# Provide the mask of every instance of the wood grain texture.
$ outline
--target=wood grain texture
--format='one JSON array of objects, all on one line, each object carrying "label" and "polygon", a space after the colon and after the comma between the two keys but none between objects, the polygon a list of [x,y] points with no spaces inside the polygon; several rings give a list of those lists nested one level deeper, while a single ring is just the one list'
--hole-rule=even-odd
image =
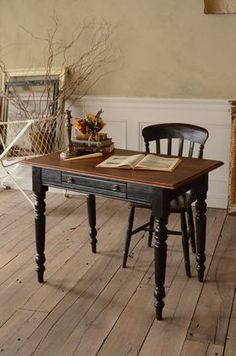
[{"label": "wood grain texture", "polygon": [[230,151],[229,172],[229,195],[228,204],[229,212],[232,214],[236,214],[236,102],[232,100],[231,105],[231,140]]},{"label": "wood grain texture", "polygon": [[[151,175],[149,171],[122,169],[103,168],[95,167],[104,160],[104,157],[94,158],[86,160],[76,161],[63,161],[60,157],[58,153],[32,158],[21,162],[22,164],[37,167],[61,171],[65,173],[72,173],[83,175],[87,177],[106,178],[107,181],[112,180],[140,183],[148,186],[152,185],[169,189],[175,189],[192,180],[202,176],[203,174],[211,171],[223,165],[223,162],[214,160],[191,158],[187,158],[183,157],[181,162],[171,174],[169,172],[153,171]],[[130,155],[139,153],[140,152],[117,149],[111,154],[120,155]]]},{"label": "wood grain texture", "polygon": [[212,356],[223,356],[224,348],[222,345],[218,345],[209,343],[202,343],[200,342],[187,340],[184,345],[184,347],[181,353],[181,356],[197,355]]},{"label": "wood grain texture", "polygon": [[205,13],[208,14],[231,14],[236,13],[236,0],[205,0]]},{"label": "wood grain texture", "polygon": [[228,334],[226,340],[225,351],[224,355],[227,356],[232,356],[235,354],[236,346],[236,294],[234,297],[234,302],[230,319],[229,329]]},{"label": "wood grain texture", "polygon": [[[186,279],[180,238],[169,236],[167,240],[168,247],[167,254],[166,287],[167,295],[164,321],[156,321],[153,309],[154,271],[153,260],[153,248],[147,248],[147,236],[143,237],[141,233],[132,240],[128,268],[122,270],[122,253],[127,220],[128,207],[124,202],[97,198],[98,253],[92,255],[90,246],[86,202],[86,197],[80,196],[66,199],[63,194],[48,193],[47,234],[47,263],[46,283],[40,286],[35,280],[33,224],[33,213],[26,209],[24,215],[21,211],[17,216],[14,210],[24,202],[9,190],[8,199],[4,191],[5,210],[2,214],[16,220],[1,230],[2,256],[6,263],[0,265],[0,354],[6,356],[52,355],[121,356],[125,355],[186,356],[192,355],[205,356],[233,356],[235,352],[235,289],[235,240],[236,220],[234,216],[228,216],[225,220],[225,211],[217,209],[209,209],[207,213],[206,281],[201,285],[197,280],[194,265],[195,254],[191,254],[192,270],[192,278]],[[175,229],[179,221],[174,213],[170,219],[168,228]],[[138,224],[146,220],[145,212],[137,212]],[[15,208],[11,201],[11,196],[14,202]]]},{"label": "wood grain texture", "polygon": [[[196,272],[194,271],[192,278],[188,279],[186,277],[183,270],[183,265],[178,270],[175,278],[168,291],[166,299],[165,318],[162,322],[154,322],[144,343],[140,353],[142,356],[155,354],[160,355],[176,355],[180,354],[183,344],[185,340],[190,323],[204,284],[198,282],[196,278]],[[209,254],[206,261],[206,271],[208,270],[216,242],[215,236],[219,236],[224,220],[224,216],[218,215],[217,223],[216,225],[215,216],[208,215],[209,223],[207,229],[208,240],[215,242],[211,245],[213,249]]]},{"label": "wood grain texture", "polygon": [[214,343],[223,346],[226,338],[231,310],[233,304],[236,285],[236,240],[234,235],[236,230],[236,219],[232,216],[228,216],[226,222],[218,240],[218,241],[207,277],[207,282],[204,284],[203,289],[188,332],[188,339],[197,341]]}]

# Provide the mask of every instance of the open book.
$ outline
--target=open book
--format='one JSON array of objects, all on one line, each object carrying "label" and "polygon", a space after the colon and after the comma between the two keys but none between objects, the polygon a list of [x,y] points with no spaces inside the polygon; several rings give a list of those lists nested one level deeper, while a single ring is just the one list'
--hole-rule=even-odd
[{"label": "open book", "polygon": [[138,155],[125,156],[121,156],[113,155],[104,161],[97,165],[97,167],[112,168],[118,168],[135,169],[148,170],[167,171],[172,172],[175,168],[181,161],[179,158],[167,157],[158,156],[153,154],[136,154]]}]

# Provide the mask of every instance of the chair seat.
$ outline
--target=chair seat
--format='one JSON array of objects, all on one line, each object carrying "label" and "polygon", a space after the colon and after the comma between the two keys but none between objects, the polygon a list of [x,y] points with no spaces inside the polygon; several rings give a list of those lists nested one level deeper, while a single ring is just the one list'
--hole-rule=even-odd
[{"label": "chair seat", "polygon": [[[171,212],[178,213],[180,213],[188,210],[188,207],[189,209],[191,205],[196,199],[193,193],[185,193],[176,198],[171,201]],[[151,209],[151,204],[139,203],[131,203],[130,205],[138,208],[142,208]]]}]

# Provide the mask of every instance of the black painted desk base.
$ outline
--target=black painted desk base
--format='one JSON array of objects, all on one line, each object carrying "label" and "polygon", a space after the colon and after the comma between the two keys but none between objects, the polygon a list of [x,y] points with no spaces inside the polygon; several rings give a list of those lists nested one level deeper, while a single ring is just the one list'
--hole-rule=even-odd
[{"label": "black painted desk base", "polygon": [[[168,208],[167,211],[162,212],[162,216],[155,216],[155,242],[154,246],[155,268],[155,276],[154,305],[156,309],[156,318],[160,321],[162,318],[162,313],[164,306],[165,290],[164,286],[166,269],[167,245],[167,232]],[[45,198],[47,187],[40,185],[40,189],[35,190],[35,223],[36,245],[36,257],[38,281],[40,283],[44,282],[45,261],[46,261],[44,252],[45,248]],[[196,212],[196,224],[197,246],[197,252],[196,256],[198,277],[199,281],[203,283],[205,266],[204,265],[205,259],[206,219],[206,205],[205,201],[206,197],[206,189],[204,189],[197,195]],[[91,241],[92,252],[96,254],[96,245],[97,241],[96,237],[97,233],[96,228],[96,206],[95,195],[89,193],[87,197],[88,217],[90,229],[89,233]]]}]

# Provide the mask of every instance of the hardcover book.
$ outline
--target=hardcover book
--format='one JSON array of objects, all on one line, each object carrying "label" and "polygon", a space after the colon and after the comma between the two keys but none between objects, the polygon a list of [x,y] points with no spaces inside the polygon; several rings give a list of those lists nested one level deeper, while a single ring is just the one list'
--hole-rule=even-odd
[{"label": "hardcover book", "polygon": [[80,146],[93,146],[100,147],[107,146],[112,144],[112,139],[110,138],[106,138],[108,139],[98,141],[92,140],[76,139],[72,140],[72,143],[75,147]]},{"label": "hardcover book", "polygon": [[136,154],[138,155],[124,156],[118,156],[114,155],[105,160],[96,167],[111,168],[121,168],[130,169],[149,170],[166,171],[171,172],[178,166],[182,159],[172,157],[168,157],[158,156],[154,154]]},{"label": "hardcover book", "polygon": [[85,152],[90,153],[97,152],[101,152],[105,154],[106,154],[110,153],[114,151],[114,144],[112,143],[106,146],[95,146],[97,145],[92,146],[84,145],[74,145],[75,150],[78,152]]}]

